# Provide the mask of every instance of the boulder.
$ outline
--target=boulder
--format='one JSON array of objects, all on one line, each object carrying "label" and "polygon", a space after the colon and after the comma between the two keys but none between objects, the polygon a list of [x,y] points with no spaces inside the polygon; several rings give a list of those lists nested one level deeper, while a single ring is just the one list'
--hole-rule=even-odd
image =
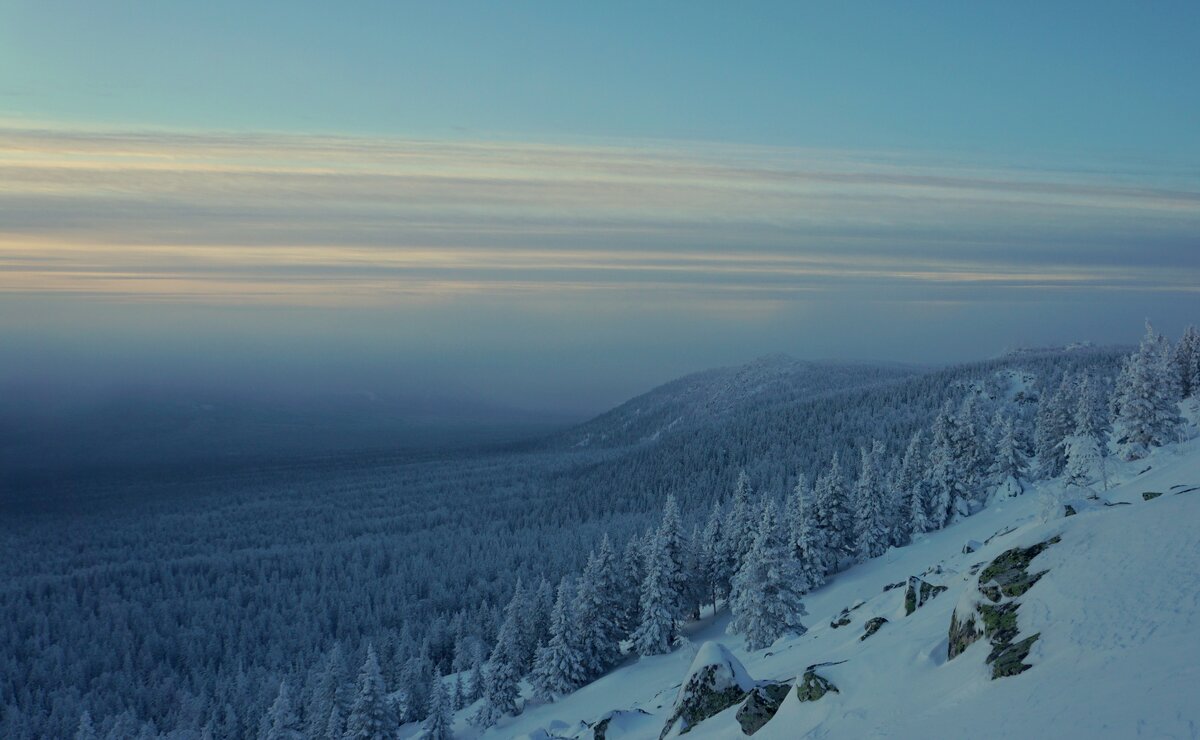
[{"label": "boulder", "polygon": [[913,576],[908,579],[905,594],[905,609],[906,615],[910,615],[932,598],[947,590],[946,586],[935,586],[917,576]]},{"label": "boulder", "polygon": [[669,718],[661,733],[660,738],[684,734],[702,721],[719,713],[743,700],[747,693],[756,688],[756,684],[739,661],[720,643],[710,641],[703,644],[697,653],[683,682]]},{"label": "boulder", "polygon": [[744,734],[753,735],[774,717],[785,698],[790,687],[790,683],[766,683],[755,688],[746,697],[737,711],[736,718],[740,725]]},{"label": "boulder", "polygon": [[962,548],[962,553],[967,554],[974,553],[983,547],[983,543],[973,539],[967,541]]},{"label": "boulder", "polygon": [[1163,495],[1162,492],[1150,491],[1142,493],[1142,497],[1144,501],[1149,501]]},{"label": "boulder", "polygon": [[874,617],[866,622],[864,628],[864,634],[860,637],[860,641],[866,640],[878,631],[882,626],[889,621],[883,617]]},{"label": "boulder", "polygon": [[810,667],[796,684],[796,694],[799,701],[804,702],[818,701],[828,692],[840,693],[838,688],[832,682],[818,674]]}]

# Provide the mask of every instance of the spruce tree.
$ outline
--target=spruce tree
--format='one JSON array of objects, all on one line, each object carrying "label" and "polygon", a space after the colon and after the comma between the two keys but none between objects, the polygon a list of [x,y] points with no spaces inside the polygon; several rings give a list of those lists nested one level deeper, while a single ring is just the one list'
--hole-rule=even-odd
[{"label": "spruce tree", "polygon": [[531,677],[531,681],[539,696],[548,699],[573,691],[589,679],[587,657],[581,648],[577,620],[581,615],[575,612],[576,594],[570,577],[564,577],[559,586],[551,620],[551,637],[548,644],[539,649]]},{"label": "spruce tree", "polygon": [[854,489],[855,513],[855,551],[857,559],[861,562],[884,553],[888,545],[889,538],[885,507],[887,493],[884,487],[882,464],[883,444],[875,440],[870,450],[862,448],[860,474]]},{"label": "spruce tree", "polygon": [[931,526],[927,512],[927,491],[924,460],[924,437],[919,429],[910,438],[896,478],[895,484],[902,501],[901,513],[903,517],[909,540],[930,530]]},{"label": "spruce tree", "polygon": [[276,698],[268,710],[266,717],[266,730],[263,734],[263,740],[302,740],[305,736],[301,722],[291,699],[287,682],[282,680]]},{"label": "spruce tree", "polygon": [[848,508],[848,492],[841,468],[839,454],[835,452],[828,471],[818,478],[814,491],[814,516],[819,539],[817,550],[821,558],[819,569],[827,575],[838,571],[842,557],[853,554],[853,518]]},{"label": "spruce tree", "polygon": [[671,573],[672,566],[669,555],[658,530],[654,530],[645,545],[644,577],[641,585],[640,604],[640,621],[632,636],[635,650],[642,656],[662,654],[669,652],[676,636],[676,619],[678,596],[673,590],[674,582]]},{"label": "spruce tree", "polygon": [[[479,726],[488,727],[496,723],[504,714],[516,714],[520,680],[524,673],[522,669],[523,650],[519,631],[522,620],[518,611],[508,609],[497,636],[493,649],[483,673],[483,703],[473,720]],[[509,607],[523,600],[523,596],[519,591],[510,602]]]},{"label": "spruce tree", "polygon": [[1066,462],[1064,442],[1071,430],[1071,410],[1073,406],[1070,392],[1072,384],[1069,374],[1064,373],[1057,387],[1052,390],[1048,385],[1040,395],[1035,431],[1035,448],[1038,461],[1038,475],[1044,479],[1051,479],[1061,474]]},{"label": "spruce tree", "polygon": [[75,735],[73,740],[99,740],[90,714],[86,709],[81,715]]},{"label": "spruce tree", "polygon": [[740,565],[743,556],[750,546],[753,534],[751,530],[753,523],[753,505],[751,501],[752,488],[747,473],[743,469],[739,474],[725,524],[723,542],[725,546],[725,570],[730,579]]},{"label": "spruce tree", "polygon": [[[618,623],[619,605],[613,599],[616,586],[615,558],[606,536],[602,544],[600,554],[590,553],[585,570],[578,580],[572,608],[575,635],[574,639],[581,656],[585,680],[591,680],[602,673],[615,663],[619,653],[620,630]],[[551,639],[547,642],[552,644],[556,629],[551,618]],[[557,602],[552,611],[556,616],[558,609]]]},{"label": "spruce tree", "polygon": [[452,707],[440,672],[437,672],[431,684],[429,692],[429,701],[425,719],[423,724],[424,736],[425,740],[452,740]]},{"label": "spruce tree", "polygon": [[799,564],[803,580],[809,589],[814,588],[825,582],[823,567],[826,557],[820,552],[821,540],[814,517],[812,502],[813,493],[807,482],[807,477],[800,473],[788,501],[788,542],[793,556]]},{"label": "spruce tree", "polygon": [[328,736],[330,712],[336,709],[339,717],[344,717],[348,708],[347,690],[349,682],[347,667],[340,643],[335,643],[329,651],[313,691],[307,714],[307,730],[310,737],[317,738],[328,737],[332,740],[340,740],[343,730],[339,727],[336,735]]},{"label": "spruce tree", "polygon": [[993,489],[1007,490],[1010,495],[1017,495],[1023,492],[1024,487],[1022,482],[1026,475],[1027,461],[1024,453],[1017,439],[1014,425],[1010,417],[998,413],[994,423],[995,452],[992,464],[988,472],[988,478]]},{"label": "spruce tree", "polygon": [[957,515],[961,493],[957,467],[954,460],[953,445],[953,420],[950,412],[951,406],[949,400],[941,413],[937,416],[933,425],[929,464],[927,470],[927,479],[929,498],[928,517],[932,529],[941,529]]},{"label": "spruce tree", "polygon": [[707,592],[707,598],[712,602],[714,613],[717,608],[719,598],[725,594],[723,547],[723,518],[719,501],[714,506],[703,531],[698,550],[701,573]]},{"label": "spruce tree", "polygon": [[777,511],[773,500],[767,500],[750,549],[741,568],[733,580],[733,591],[730,599],[732,619],[729,626],[731,632],[745,636],[747,650],[759,650],[768,646],[788,631],[803,633],[804,628],[800,618],[806,614],[801,598],[809,586],[805,581],[799,562],[789,550],[780,530]]},{"label": "spruce tree", "polygon": [[1139,459],[1147,455],[1152,447],[1161,446],[1176,440],[1181,420],[1175,407],[1177,388],[1175,376],[1169,363],[1169,345],[1147,322],[1146,333],[1137,351],[1126,360],[1118,381],[1114,399],[1115,415],[1114,431],[1122,457],[1127,460]]},{"label": "spruce tree", "polygon": [[358,677],[355,694],[343,735],[344,740],[389,740],[394,737],[397,727],[391,716],[387,703],[384,684],[377,657],[373,646],[368,646],[367,655]]},{"label": "spruce tree", "polygon": [[1173,357],[1173,363],[1181,398],[1187,398],[1200,395],[1200,333],[1194,325],[1188,325],[1176,346]]}]

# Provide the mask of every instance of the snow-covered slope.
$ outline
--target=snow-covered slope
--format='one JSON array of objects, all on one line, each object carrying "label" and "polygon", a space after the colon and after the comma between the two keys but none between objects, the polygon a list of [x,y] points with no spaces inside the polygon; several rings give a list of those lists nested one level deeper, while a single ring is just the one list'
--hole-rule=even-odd
[{"label": "snow-covered slope", "polygon": [[[739,637],[724,634],[728,616],[722,613],[691,626],[691,644],[664,656],[637,659],[556,703],[536,706],[488,731],[484,737],[594,737],[593,723],[619,709],[606,728],[608,738],[659,738],[690,666],[706,640],[722,642],[756,681],[795,681],[811,665],[838,688],[815,701],[801,702],[794,688],[755,738],[926,738],[931,737],[1200,738],[1200,489],[1200,440],[1193,440],[1115,469],[1112,479],[1121,482],[1073,516],[1062,517],[1060,483],[1050,482],[1019,497],[999,500],[979,514],[844,573],[807,597],[809,632],[784,638],[766,650],[747,653]],[[955,606],[975,594],[979,570],[1007,551],[1044,542],[1059,537],[1031,562],[1030,571],[1047,571],[1021,598],[1016,620],[1020,638],[1039,634],[1026,661],[1033,666],[1021,674],[992,679],[988,639],[980,639],[953,660],[947,660],[948,632]],[[693,726],[687,738],[743,737],[734,706]],[[887,588],[916,575],[949,588],[906,616],[904,586]],[[863,640],[865,622],[877,616],[889,620],[874,634]],[[849,623],[834,629],[830,621],[848,607]],[[478,732],[460,720],[456,729],[468,737]],[[979,549],[964,554],[964,545],[973,539]]]}]

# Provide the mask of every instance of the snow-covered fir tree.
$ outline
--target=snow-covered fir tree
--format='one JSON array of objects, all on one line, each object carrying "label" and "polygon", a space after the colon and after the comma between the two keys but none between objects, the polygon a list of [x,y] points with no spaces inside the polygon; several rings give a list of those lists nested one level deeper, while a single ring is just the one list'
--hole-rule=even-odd
[{"label": "snow-covered fir tree", "polygon": [[1170,344],[1147,323],[1146,334],[1137,351],[1126,360],[1118,380],[1113,402],[1114,416],[1114,434],[1122,457],[1127,460],[1141,459],[1150,449],[1176,440],[1181,420],[1176,409],[1177,391],[1176,375],[1170,364]]},{"label": "snow-covered fir tree", "polygon": [[1104,482],[1107,488],[1106,454],[1107,440],[1104,408],[1094,382],[1090,376],[1083,375],[1080,380],[1080,385],[1077,395],[1077,406],[1074,416],[1074,431],[1064,442],[1067,455],[1067,463],[1064,470],[1065,482],[1068,486],[1084,488],[1099,480]]},{"label": "snow-covered fir tree", "polygon": [[430,687],[428,705],[425,719],[422,726],[424,740],[452,740],[451,728],[453,707],[449,697],[441,674],[437,672]]},{"label": "snow-covered fir tree", "polygon": [[490,727],[504,715],[516,713],[520,679],[525,673],[522,669],[523,649],[520,631],[524,619],[519,610],[524,604],[523,594],[519,591],[511,599],[496,637],[496,641],[483,673],[483,703],[472,720],[480,727]]},{"label": "snow-covered fir tree", "polygon": [[86,709],[81,715],[77,729],[73,740],[98,740],[98,736],[90,713]]},{"label": "snow-covered fir tree", "polygon": [[[348,699],[345,688],[349,682],[349,674],[340,643],[335,643],[328,653],[321,669],[306,712],[307,721],[306,726],[309,736],[315,738],[327,737],[331,712],[336,711],[339,718],[344,718],[348,710]],[[333,740],[339,740],[343,730],[339,727]]]},{"label": "snow-covered fir tree", "polygon": [[1014,423],[1008,415],[998,412],[993,422],[995,450],[991,466],[988,471],[988,478],[991,489],[1010,496],[1021,494],[1024,490],[1024,480],[1027,474],[1027,460],[1025,454],[1018,441]]},{"label": "snow-covered fir tree", "polygon": [[343,736],[344,740],[389,740],[395,736],[397,728],[387,704],[385,687],[375,650],[372,646],[368,646],[365,660],[358,676],[354,698],[345,725]]},{"label": "snow-covered fir tree", "polygon": [[[600,550],[589,554],[587,565],[578,580],[572,609],[575,623],[575,640],[580,653],[586,680],[590,680],[598,676],[615,663],[619,656],[619,643],[622,636],[618,621],[620,605],[613,600],[617,595],[617,565],[615,555],[606,535],[601,544]],[[552,616],[551,637],[547,645],[554,640],[555,628]],[[554,613],[558,611],[556,602]]]},{"label": "snow-covered fir tree", "polygon": [[660,534],[660,529],[655,529],[645,544],[644,557],[644,574],[641,586],[640,603],[640,621],[632,636],[635,651],[644,656],[663,654],[669,652],[676,636],[679,595],[674,590],[675,581],[671,571],[673,566]]},{"label": "snow-covered fir tree", "polygon": [[263,740],[302,740],[305,735],[301,721],[292,700],[287,681],[280,682],[279,689],[275,700],[270,707],[265,718],[265,731],[262,735]]},{"label": "snow-covered fir tree", "polygon": [[835,451],[828,470],[818,478],[814,488],[814,517],[818,535],[813,558],[822,572],[828,575],[838,570],[844,557],[853,554],[853,518],[848,506],[848,490],[841,469],[839,455]]},{"label": "snow-covered fir tree", "polygon": [[1194,325],[1189,325],[1177,343],[1174,352],[1173,360],[1181,398],[1200,397],[1200,333]]},{"label": "snow-covered fir tree", "polygon": [[802,633],[805,629],[800,618],[806,614],[801,598],[808,588],[799,564],[785,541],[774,501],[767,499],[750,549],[741,568],[734,578],[730,604],[732,618],[728,631],[745,636],[747,649],[754,650],[766,648],[787,631]]},{"label": "snow-covered fir tree", "polygon": [[790,547],[792,554],[799,564],[802,576],[809,589],[814,588],[824,583],[825,575],[822,567],[823,559],[817,550],[821,541],[813,511],[813,492],[808,483],[807,476],[802,473],[797,476],[797,481],[788,499],[786,522],[787,526],[787,543]]},{"label": "snow-covered fir tree", "polygon": [[677,500],[673,494],[669,494],[664,502],[663,513],[657,536],[666,554],[668,563],[667,576],[670,581],[670,589],[676,596],[676,601],[673,607],[677,618],[684,618],[687,612],[685,600],[688,590],[688,544],[684,535],[682,520]]},{"label": "snow-covered fir tree", "polygon": [[725,572],[727,578],[731,579],[738,569],[743,558],[750,545],[753,535],[752,529],[754,524],[754,505],[751,499],[752,493],[752,486],[745,470],[740,470],[728,511],[724,529]]},{"label": "snow-covered fir tree", "polygon": [[855,518],[855,551],[857,559],[861,562],[880,555],[886,551],[890,540],[888,523],[886,519],[886,506],[888,493],[884,486],[883,459],[884,449],[881,442],[875,441],[870,449],[862,448],[860,472],[854,488]]},{"label": "snow-covered fir tree", "polygon": [[727,579],[724,577],[725,563],[723,555],[723,516],[719,501],[715,502],[701,535],[701,540],[697,548],[698,564],[701,571],[700,575],[706,590],[706,599],[716,612],[719,599],[725,595],[723,588]]},{"label": "snow-covered fir tree", "polygon": [[910,539],[931,530],[928,512],[926,471],[925,464],[924,433],[918,430],[910,437],[894,483],[901,497],[902,504],[900,515],[904,517],[904,524]]},{"label": "snow-covered fir tree", "polygon": [[591,678],[587,663],[587,658],[580,643],[579,622],[581,615],[576,612],[577,596],[574,581],[569,577],[564,577],[559,585],[551,620],[551,637],[549,642],[539,650],[530,679],[538,695],[549,700],[575,690]]},{"label": "snow-covered fir tree", "polygon": [[1071,417],[1073,406],[1071,395],[1072,380],[1065,372],[1056,387],[1045,386],[1040,395],[1034,437],[1038,476],[1043,479],[1054,478],[1061,474],[1066,462],[1064,443],[1072,428]]},{"label": "snow-covered fir tree", "polygon": [[952,412],[952,402],[948,401],[936,418],[933,425],[926,479],[928,487],[928,512],[929,522],[933,529],[940,529],[950,522],[960,509],[959,503],[962,498],[961,485],[954,457],[954,422]]},{"label": "snow-covered fir tree", "polygon": [[980,401],[978,393],[970,392],[964,398],[960,405],[951,430],[953,457],[959,481],[959,488],[962,494],[960,501],[965,508],[960,507],[959,515],[964,516],[983,503],[985,472],[990,462],[984,445],[987,428],[982,419],[979,411]]}]

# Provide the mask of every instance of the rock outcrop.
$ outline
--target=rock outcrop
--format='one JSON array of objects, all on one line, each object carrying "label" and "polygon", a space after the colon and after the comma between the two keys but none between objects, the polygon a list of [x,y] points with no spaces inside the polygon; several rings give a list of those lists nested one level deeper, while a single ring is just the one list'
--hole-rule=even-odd
[{"label": "rock outcrop", "polygon": [[756,684],[736,657],[722,644],[710,641],[703,644],[694,659],[674,704],[672,713],[661,733],[660,738],[685,734],[698,723],[723,711],[743,700],[749,692],[756,688]]},{"label": "rock outcrop", "polygon": [[985,661],[992,666],[992,679],[1015,675],[1031,667],[1023,662],[1040,635],[1034,634],[1016,642],[1020,631],[1016,620],[1021,598],[1047,571],[1032,572],[1030,568],[1033,559],[1051,545],[1061,541],[1057,536],[1031,547],[1009,549],[996,558],[979,574],[975,589],[966,593],[953,613],[948,636],[948,659],[954,659],[980,638],[987,638],[993,647]]},{"label": "rock outcrop", "polygon": [[911,576],[908,580],[905,593],[905,609],[906,615],[910,615],[927,602],[941,593],[947,590],[947,586],[936,586],[916,576]]},{"label": "rock outcrop", "polygon": [[864,626],[864,634],[860,637],[860,641],[865,640],[875,634],[882,626],[889,621],[883,617],[874,617],[867,621]]},{"label": "rock outcrop", "polygon": [[736,718],[744,734],[753,735],[774,717],[785,698],[790,687],[790,683],[766,683],[752,690],[743,701],[736,714]]},{"label": "rock outcrop", "polygon": [[818,701],[827,693],[840,693],[838,687],[824,677],[816,673],[814,668],[809,668],[803,675],[796,685],[796,694],[799,701],[804,702]]}]

